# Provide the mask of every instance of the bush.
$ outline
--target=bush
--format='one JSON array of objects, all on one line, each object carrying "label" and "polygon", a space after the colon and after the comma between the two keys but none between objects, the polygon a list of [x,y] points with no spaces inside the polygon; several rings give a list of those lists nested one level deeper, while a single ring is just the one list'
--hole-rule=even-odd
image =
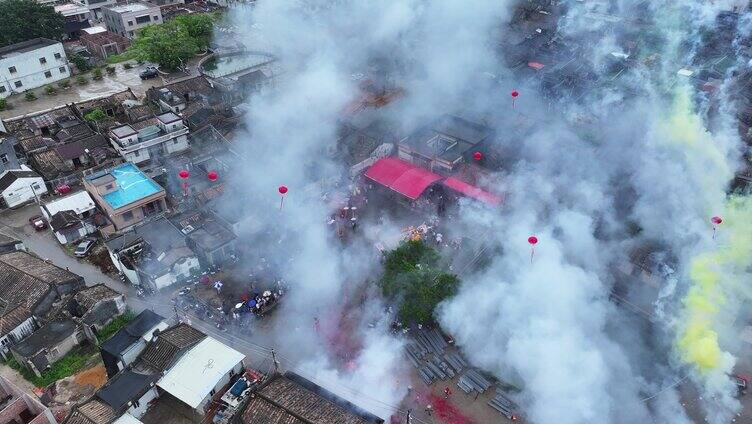
[{"label": "bush", "polygon": [[131,63],[127,62],[123,64],[123,68],[126,70],[128,70],[132,68],[133,67]]},{"label": "bush", "polygon": [[25,93],[25,99],[28,101],[33,101],[37,99],[37,97],[33,92],[29,91]]},{"label": "bush", "polygon": [[115,74],[116,68],[113,66],[107,66],[106,69],[107,74],[111,75]]},{"label": "bush", "polygon": [[76,80],[77,84],[82,85],[84,85],[88,83],[88,81],[86,77],[82,75],[79,75]]},{"label": "bush", "polygon": [[47,85],[45,88],[45,90],[46,94],[50,95],[54,95],[57,91],[55,87],[52,85]]},{"label": "bush", "polygon": [[0,99],[0,111],[7,109],[7,101],[5,98],[1,98],[3,99]]},{"label": "bush", "polygon": [[59,82],[58,81],[58,86],[63,89],[65,89],[69,87],[70,85],[70,81],[71,80],[67,79]]},{"label": "bush", "polygon": [[95,68],[92,73],[94,81],[95,80],[101,80],[103,77],[103,73],[101,69],[99,68]]},{"label": "bush", "polygon": [[106,118],[106,114],[104,112],[101,108],[96,108],[84,115],[85,120],[96,122]]},{"label": "bush", "polygon": [[77,69],[81,72],[85,72],[91,69],[91,67],[89,64],[88,60],[84,57],[80,55],[76,54],[77,55],[73,55],[68,59],[73,63],[74,63]]}]

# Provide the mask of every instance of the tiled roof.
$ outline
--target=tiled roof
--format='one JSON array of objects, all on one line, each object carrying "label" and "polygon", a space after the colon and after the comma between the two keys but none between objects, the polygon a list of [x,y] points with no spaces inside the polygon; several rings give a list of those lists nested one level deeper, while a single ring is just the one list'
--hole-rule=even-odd
[{"label": "tiled roof", "polygon": [[0,313],[0,337],[4,336],[13,330],[26,320],[31,317],[31,311],[24,305],[18,305]]},{"label": "tiled roof", "polygon": [[57,266],[29,253],[16,251],[7,253],[0,255],[0,263],[11,266],[23,272],[44,282],[55,285],[82,279],[80,276]]},{"label": "tiled roof", "polygon": [[74,298],[79,305],[85,310],[89,310],[97,303],[104,300],[118,298],[121,294],[101,283],[96,285],[79,290],[74,296]]},{"label": "tiled roof", "polygon": [[156,335],[139,357],[137,367],[141,368],[145,368],[153,372],[160,372],[170,367],[186,349],[193,346],[205,338],[207,336],[198,330],[184,323],[180,323]]},{"label": "tiled roof", "polygon": [[117,418],[112,408],[99,400],[95,399],[90,399],[89,401],[74,408],[70,415],[66,419],[62,424],[106,424],[113,421]]},{"label": "tiled roof", "polygon": [[379,418],[342,399],[309,381],[293,373],[287,373],[283,375],[276,375],[270,381],[255,392],[255,396],[246,407],[241,418],[242,424],[359,424],[384,423]]}]

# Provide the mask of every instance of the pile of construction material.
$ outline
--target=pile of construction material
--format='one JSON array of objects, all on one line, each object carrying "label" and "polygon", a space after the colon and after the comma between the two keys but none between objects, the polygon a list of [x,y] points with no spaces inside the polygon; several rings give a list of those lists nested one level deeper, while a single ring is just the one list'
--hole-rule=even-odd
[{"label": "pile of construction material", "polygon": [[450,379],[467,367],[467,363],[458,352],[446,352],[448,344],[437,328],[432,330],[420,330],[414,339],[406,345],[406,353],[408,358],[417,369],[419,374],[426,385],[430,385],[437,380],[445,380]]},{"label": "pile of construction material", "polygon": [[488,405],[499,412],[507,418],[511,420],[516,420],[517,415],[514,411],[517,409],[517,405],[507,397],[505,395],[500,389],[497,389],[495,395],[492,399],[487,402]]},{"label": "pile of construction material", "polygon": [[466,393],[468,394],[474,391],[480,393],[484,393],[492,384],[489,380],[484,377],[477,371],[473,369],[469,369],[459,379],[457,383],[458,387]]}]

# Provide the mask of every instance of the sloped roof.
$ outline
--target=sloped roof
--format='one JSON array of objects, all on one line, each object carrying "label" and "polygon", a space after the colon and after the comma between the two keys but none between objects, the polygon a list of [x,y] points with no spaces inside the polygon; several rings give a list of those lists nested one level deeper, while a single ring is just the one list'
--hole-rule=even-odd
[{"label": "sloped roof", "polygon": [[255,392],[255,396],[250,400],[242,414],[240,421],[245,424],[381,424],[383,420],[298,375],[288,371],[283,375],[276,374],[264,385]]},{"label": "sloped roof", "polygon": [[0,320],[0,337],[4,336],[13,330],[32,316],[30,310],[24,305],[18,305],[2,312],[2,317]]},{"label": "sloped roof", "polygon": [[158,386],[194,409],[197,408],[219,381],[245,357],[243,354],[210,337],[206,337],[192,348],[176,362],[174,366],[159,380]]},{"label": "sloped roof", "polygon": [[115,299],[123,295],[122,294],[108,287],[102,283],[85,288],[78,291],[74,294],[74,298],[79,305],[86,310],[90,309],[99,302],[110,299]]},{"label": "sloped roof", "polygon": [[16,180],[24,178],[38,178],[40,177],[37,173],[32,171],[16,170],[8,170],[0,179],[0,192],[4,191],[13,184]]},{"label": "sloped roof", "polygon": [[28,358],[40,351],[47,348],[51,348],[72,335],[77,330],[77,323],[71,319],[60,319],[48,323],[40,328],[17,344],[11,348],[22,356]]},{"label": "sloped roof", "polygon": [[379,160],[370,167],[365,173],[365,177],[409,198],[415,200],[432,184],[443,177],[419,167],[393,157],[388,157]]},{"label": "sloped roof", "polygon": [[11,266],[19,270],[46,283],[55,285],[84,279],[78,275],[57,266],[29,253],[20,251],[16,251],[0,254],[0,263]]},{"label": "sloped roof", "polygon": [[149,331],[156,327],[161,322],[165,320],[165,318],[154,312],[146,308],[131,322],[121,329],[101,346],[102,350],[117,356],[126,350]]},{"label": "sloped roof", "polygon": [[185,323],[180,323],[159,333],[155,340],[151,341],[140,355],[134,368],[145,369],[154,372],[160,372],[165,370],[171,366],[187,348],[191,347],[203,340],[206,335]]},{"label": "sloped roof", "polygon": [[119,412],[128,406],[128,402],[137,399],[150,388],[152,382],[154,382],[158,379],[158,375],[151,375],[141,374],[128,370],[123,370],[108,381],[95,395],[115,411]]},{"label": "sloped roof", "polygon": [[116,419],[115,413],[111,407],[97,399],[92,398],[86,402],[75,407],[62,424],[106,424]]}]

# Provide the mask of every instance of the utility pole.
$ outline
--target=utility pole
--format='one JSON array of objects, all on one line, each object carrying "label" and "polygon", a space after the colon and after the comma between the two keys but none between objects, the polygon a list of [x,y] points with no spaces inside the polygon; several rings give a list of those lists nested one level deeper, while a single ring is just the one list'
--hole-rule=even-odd
[{"label": "utility pole", "polygon": [[271,351],[275,373],[278,373],[279,371],[279,363],[276,358],[276,353],[274,349],[271,349]]}]

